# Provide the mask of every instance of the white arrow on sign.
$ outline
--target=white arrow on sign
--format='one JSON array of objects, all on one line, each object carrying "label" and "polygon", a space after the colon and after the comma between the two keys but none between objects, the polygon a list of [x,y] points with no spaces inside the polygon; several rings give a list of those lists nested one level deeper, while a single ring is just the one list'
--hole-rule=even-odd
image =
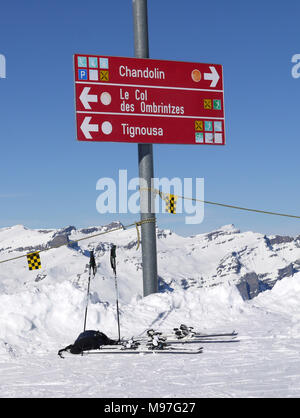
[{"label": "white arrow on sign", "polygon": [[79,97],[84,107],[84,108],[89,110],[91,109],[90,102],[94,102],[94,103],[98,102],[98,99],[97,95],[95,95],[89,94],[91,88],[89,87],[84,87]]},{"label": "white arrow on sign", "polygon": [[204,79],[206,80],[210,80],[212,81],[210,85],[210,87],[215,87],[217,84],[220,78],[220,77],[217,71],[214,66],[209,66],[211,72],[209,73],[204,73]]},{"label": "white arrow on sign", "polygon": [[98,124],[90,124],[91,118],[92,117],[85,117],[80,127],[84,135],[85,135],[86,139],[92,139],[90,132],[97,132],[99,131],[99,127]]}]

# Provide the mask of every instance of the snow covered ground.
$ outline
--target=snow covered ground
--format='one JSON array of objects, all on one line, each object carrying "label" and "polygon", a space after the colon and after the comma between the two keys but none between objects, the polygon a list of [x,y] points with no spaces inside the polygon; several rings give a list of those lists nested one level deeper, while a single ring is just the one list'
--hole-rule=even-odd
[{"label": "snow covered ground", "polygon": [[[300,251],[297,239],[277,239],[252,232],[241,233],[232,226],[226,226],[217,231],[188,238],[180,237],[167,231],[158,231],[158,262],[161,292],[142,299],[141,253],[135,249],[136,235],[134,230],[119,231],[79,243],[78,248],[61,247],[41,253],[42,270],[28,271],[26,258],[0,264],[0,397],[99,397],[103,398],[122,397],[176,398],[203,397],[300,397],[300,273],[297,268]],[[91,294],[88,316],[88,329],[100,329],[113,339],[117,337],[116,313],[114,283],[109,264],[109,249],[111,242],[117,245],[121,332],[123,337],[141,334],[150,327],[166,331],[185,322],[204,332],[239,331],[239,342],[204,344],[204,353],[195,355],[110,355],[78,356],[62,359],[57,356],[57,350],[73,342],[82,330],[86,300],[88,249],[95,249],[98,272],[91,284]],[[0,261],[31,251],[39,245],[46,245],[62,230],[33,231],[20,226],[0,229]],[[246,274],[254,271],[259,279],[273,286],[249,300],[243,299],[236,285]],[[68,230],[70,239],[77,239],[104,229],[99,227],[88,230]]]}]

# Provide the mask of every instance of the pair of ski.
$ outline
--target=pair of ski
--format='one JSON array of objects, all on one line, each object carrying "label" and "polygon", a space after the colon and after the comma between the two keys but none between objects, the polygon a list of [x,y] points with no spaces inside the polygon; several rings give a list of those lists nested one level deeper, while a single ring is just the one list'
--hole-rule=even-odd
[{"label": "pair of ski", "polygon": [[199,347],[191,349],[183,348],[184,347],[175,348],[172,343],[167,342],[167,341],[159,336],[154,335],[152,339],[138,341],[134,339],[124,340],[119,341],[117,344],[111,345],[105,345],[101,346],[98,350],[94,350],[83,352],[83,354],[103,354],[107,353],[116,354],[161,354],[165,353],[178,354],[195,354],[202,353],[204,347]]},{"label": "pair of ski", "polygon": [[174,347],[174,344],[179,344],[183,345],[187,343],[219,343],[234,342],[237,335],[235,331],[228,333],[223,333],[205,334],[198,332],[194,332],[192,327],[187,327],[181,324],[180,328],[175,328],[173,334],[163,334],[152,329],[147,331],[147,335],[120,341],[120,344],[109,346],[103,346],[99,349],[84,352],[83,355],[90,354],[164,354],[168,353],[175,354],[197,354],[203,352],[203,347],[198,347],[194,349],[182,347]]},{"label": "pair of ski", "polygon": [[194,331],[192,327],[186,327],[185,325],[181,325],[180,328],[174,328],[174,333],[164,334],[159,331],[155,331],[152,329],[148,330],[146,335],[141,336],[132,338],[133,341],[141,342],[154,340],[155,339],[159,340],[164,341],[171,344],[177,344],[213,342],[228,342],[237,341],[236,339],[238,334],[234,331],[227,333],[215,333],[207,334]]}]

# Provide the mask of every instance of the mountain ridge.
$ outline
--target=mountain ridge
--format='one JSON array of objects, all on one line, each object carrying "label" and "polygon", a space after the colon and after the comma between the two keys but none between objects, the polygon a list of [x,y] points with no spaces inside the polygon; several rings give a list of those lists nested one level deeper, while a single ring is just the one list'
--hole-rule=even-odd
[{"label": "mountain ridge", "polygon": [[[179,288],[187,289],[191,287],[210,287],[225,283],[236,285],[244,300],[251,299],[263,291],[271,289],[277,281],[285,277],[291,277],[300,270],[300,236],[295,237],[275,235],[268,236],[251,231],[242,232],[232,224],[228,224],[209,232],[186,237],[181,236],[171,231],[157,228],[157,234],[159,287],[160,291],[173,291]],[[22,263],[22,273],[26,278],[26,283],[36,283],[46,279],[55,280],[69,280],[78,283],[72,276],[80,277],[87,274],[89,250],[94,250],[98,267],[98,274],[103,277],[111,276],[108,254],[111,244],[116,244],[118,249],[118,268],[121,279],[125,284],[128,299],[132,283],[132,295],[142,295],[142,270],[141,251],[136,251],[138,240],[135,228],[126,230],[120,222],[116,221],[107,225],[78,228],[72,226],[56,229],[29,229],[21,225],[0,229],[0,261],[24,253],[49,249],[42,253],[42,271],[26,272],[26,259]],[[20,266],[20,261],[2,264],[2,271],[14,276],[18,276],[18,267],[14,269],[13,264]],[[108,231],[109,234],[91,238],[87,236]],[[59,274],[59,278],[54,273],[62,270],[66,273],[64,277]],[[68,264],[72,264],[74,268],[62,268]],[[108,293],[114,294],[112,287]],[[110,231],[120,227],[119,231]]]}]

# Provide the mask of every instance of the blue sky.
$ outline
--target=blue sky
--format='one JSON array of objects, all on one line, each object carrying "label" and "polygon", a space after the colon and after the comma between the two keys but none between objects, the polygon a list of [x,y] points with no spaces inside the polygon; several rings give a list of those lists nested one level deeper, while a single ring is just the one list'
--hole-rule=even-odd
[{"label": "blue sky", "polygon": [[[0,53],[6,56],[7,79],[0,79],[0,138],[1,142],[0,189],[0,227],[22,224],[30,228],[55,228],[71,224],[77,227],[103,224],[117,219],[125,224],[137,219],[138,215],[123,214],[101,215],[96,211],[96,200],[99,194],[95,187],[99,178],[108,177],[118,179],[118,169],[127,169],[129,179],[138,175],[137,144],[103,143],[78,143],[75,138],[74,86],[72,57],[74,53],[134,57],[133,37],[132,0],[40,1],[11,1],[1,5]],[[205,178],[205,200],[300,215],[299,170],[300,140],[300,80],[292,77],[292,56],[300,52],[299,1],[274,2],[270,0],[245,2],[234,0],[207,2],[196,0],[183,1],[175,0],[148,0],[149,37],[150,57],[154,59],[218,63],[224,66],[227,146],[223,147],[154,145],[154,168],[156,177]],[[251,230],[271,234],[300,234],[300,220],[256,214],[206,205],[204,221],[198,225],[185,225],[183,215],[158,215],[158,225],[186,235],[209,231],[225,224],[232,223],[242,230]]]}]

